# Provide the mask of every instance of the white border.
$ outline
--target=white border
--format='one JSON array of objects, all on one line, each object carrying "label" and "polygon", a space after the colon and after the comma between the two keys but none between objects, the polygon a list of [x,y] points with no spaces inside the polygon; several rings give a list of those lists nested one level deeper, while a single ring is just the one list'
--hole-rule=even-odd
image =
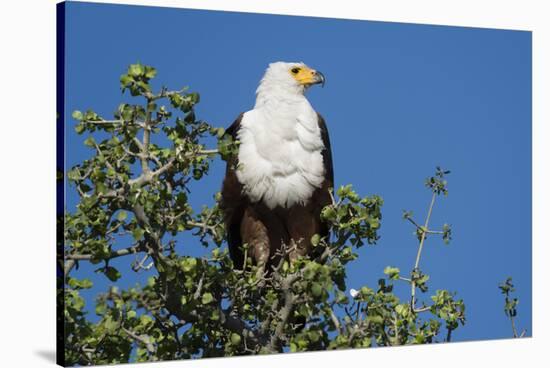
[{"label": "white border", "polygon": [[[55,346],[55,256],[54,252],[55,228],[55,124],[55,0],[1,2],[0,30],[2,37],[2,52],[0,58],[1,125],[0,142],[1,173],[0,180],[0,226],[2,230],[0,271],[2,284],[0,301],[1,341],[0,367],[28,366],[33,367],[52,366]],[[549,268],[546,264],[550,259],[546,208],[550,207],[548,191],[550,184],[548,172],[549,142],[549,58],[550,33],[543,1],[470,0],[452,1],[447,0],[355,1],[350,0],[328,1],[280,0],[274,1],[216,0],[96,1],[102,2],[211,9],[418,23],[533,30],[534,70],[534,112],[533,160],[534,172],[534,232],[533,289],[534,293],[533,338],[520,341],[505,340],[428,346],[282,355],[277,356],[218,359],[151,364],[147,367],[251,367],[259,365],[266,367],[342,364],[380,365],[443,366],[488,366],[510,367],[539,366],[536,361],[549,361],[545,351],[550,345],[550,323],[547,315]]]}]

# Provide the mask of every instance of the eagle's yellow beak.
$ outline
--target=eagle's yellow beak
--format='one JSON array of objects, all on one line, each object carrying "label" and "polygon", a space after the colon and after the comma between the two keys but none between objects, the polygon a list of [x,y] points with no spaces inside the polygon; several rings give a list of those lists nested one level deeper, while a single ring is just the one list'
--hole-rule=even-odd
[{"label": "eagle's yellow beak", "polygon": [[290,70],[291,74],[298,83],[307,87],[314,84],[320,84],[324,87],[325,79],[324,75],[320,72],[305,66],[300,67],[295,67]]}]

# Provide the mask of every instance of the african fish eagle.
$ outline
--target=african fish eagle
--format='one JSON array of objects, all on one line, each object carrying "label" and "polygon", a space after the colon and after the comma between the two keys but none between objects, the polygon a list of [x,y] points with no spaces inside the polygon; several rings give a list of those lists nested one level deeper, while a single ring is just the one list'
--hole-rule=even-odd
[{"label": "african fish eagle", "polygon": [[329,231],[327,224],[322,221],[320,215],[323,207],[331,203],[331,192],[333,185],[333,173],[331,149],[327,127],[322,116],[315,111],[304,94],[308,87],[326,82],[323,74],[301,63],[277,62],[269,64],[256,92],[256,103],[252,110],[242,113],[225,132],[240,143],[237,155],[228,160],[222,191],[221,207],[223,211],[230,255],[236,268],[242,269],[244,259],[243,244],[248,244],[247,257],[263,269],[280,262],[281,247],[288,246],[288,257],[291,262],[298,257],[310,254],[312,248],[311,239],[313,235],[327,236]]}]

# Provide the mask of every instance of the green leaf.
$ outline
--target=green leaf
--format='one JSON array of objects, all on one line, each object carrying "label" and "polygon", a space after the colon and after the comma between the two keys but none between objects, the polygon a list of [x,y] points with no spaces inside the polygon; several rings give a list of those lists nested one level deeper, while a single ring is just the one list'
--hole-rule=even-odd
[{"label": "green leaf", "polygon": [[94,147],[96,142],[95,143],[95,138],[94,140],[93,136],[89,136],[84,142],[85,145],[90,147]]},{"label": "green leaf", "polygon": [[121,87],[124,88],[132,84],[134,80],[131,76],[130,76],[126,74],[122,75],[121,74],[120,81]]},{"label": "green leaf", "polygon": [[128,74],[133,77],[139,77],[143,75],[145,71],[143,65],[139,64],[131,64],[128,70]]},{"label": "green leaf", "polygon": [[123,210],[122,210],[118,212],[117,219],[122,222],[123,221],[127,218],[127,212]]},{"label": "green leaf", "polygon": [[326,220],[333,220],[336,218],[337,214],[337,213],[334,207],[332,206],[326,206],[322,211],[322,218]]},{"label": "green leaf", "polygon": [[69,278],[68,283],[71,288],[78,289],[88,289],[92,287],[93,283],[88,279],[76,280],[78,279],[73,278]]},{"label": "green leaf", "polygon": [[289,263],[286,261],[284,261],[282,267],[283,272],[287,273],[286,272],[288,271],[289,267]]},{"label": "green leaf", "polygon": [[149,86],[146,82],[140,81],[138,81],[137,84],[142,90],[146,91],[150,91],[150,87]]},{"label": "green leaf", "polygon": [[81,123],[75,126],[75,131],[77,134],[81,134],[85,131],[85,127],[84,124]]},{"label": "green leaf", "polygon": [[76,110],[72,113],[72,117],[76,120],[80,121],[82,120],[84,116],[82,112],[78,110]]},{"label": "green leaf", "polygon": [[217,138],[222,138],[225,133],[225,129],[223,128],[217,128],[216,130],[216,134]]},{"label": "green leaf", "polygon": [[342,198],[348,196],[352,191],[352,187],[349,183],[348,185],[342,186],[337,190],[337,195]]},{"label": "green leaf", "polygon": [[114,282],[118,280],[121,276],[121,274],[116,268],[109,266],[107,266],[104,271],[104,273],[109,280]]},{"label": "green leaf", "polygon": [[67,178],[71,181],[75,181],[79,179],[80,177],[80,170],[79,172],[78,168],[74,168],[67,172]]},{"label": "green leaf", "polygon": [[297,352],[297,345],[293,342],[291,342],[290,345],[290,351],[293,352]]},{"label": "green leaf", "polygon": [[396,313],[405,318],[409,315],[409,312],[410,308],[408,304],[398,304],[395,308]]},{"label": "green leaf", "polygon": [[193,92],[191,94],[190,92],[187,96],[190,100],[192,104],[196,104],[200,102],[200,97],[199,93]]},{"label": "green leaf", "polygon": [[182,259],[180,262],[180,266],[183,271],[187,273],[192,271],[196,268],[197,264],[197,260],[196,258],[189,257]]},{"label": "green leaf", "polygon": [[384,320],[382,316],[378,315],[374,315],[372,316],[368,316],[366,321],[374,324],[383,324]]},{"label": "green leaf", "polygon": [[95,312],[97,315],[101,315],[105,314],[106,310],[106,305],[102,303],[101,304],[97,304],[95,308]]},{"label": "green leaf", "polygon": [[139,319],[140,319],[140,324],[144,326],[145,327],[152,324],[153,323],[153,319],[148,315],[142,314],[144,315],[141,315]]},{"label": "green leaf", "polygon": [[214,299],[211,293],[207,292],[202,295],[202,300],[201,298],[202,304],[207,304],[211,303]]},{"label": "green leaf", "polygon": [[156,76],[157,72],[158,71],[154,68],[149,66],[145,66],[145,77],[149,79],[153,78]]},{"label": "green leaf", "polygon": [[322,295],[323,289],[321,284],[317,283],[313,283],[311,288],[312,292],[312,294],[316,297],[318,297]]},{"label": "green leaf", "polygon": [[240,344],[241,340],[241,336],[235,333],[232,333],[230,339],[232,345],[237,346]]},{"label": "green leaf", "polygon": [[371,295],[375,293],[374,292],[372,289],[365,286],[364,286],[360,288],[360,293],[362,297],[366,297]]},{"label": "green leaf", "polygon": [[399,278],[399,274],[400,272],[399,268],[387,266],[384,270],[384,274],[388,275],[389,278],[395,280]]},{"label": "green leaf", "polygon": [[312,246],[316,247],[319,244],[321,237],[319,234],[314,234],[311,239],[311,242]]},{"label": "green leaf", "polygon": [[132,232],[132,236],[133,236],[135,240],[141,240],[145,232],[142,228],[138,227],[136,227]]}]

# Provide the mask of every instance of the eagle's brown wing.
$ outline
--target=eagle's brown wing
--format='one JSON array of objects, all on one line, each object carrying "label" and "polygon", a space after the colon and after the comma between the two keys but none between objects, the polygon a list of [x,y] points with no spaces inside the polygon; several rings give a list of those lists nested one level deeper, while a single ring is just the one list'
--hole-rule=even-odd
[{"label": "eagle's brown wing", "polygon": [[319,198],[312,198],[317,205],[316,211],[318,212],[318,218],[321,223],[319,236],[324,237],[328,237],[329,233],[329,229],[327,224],[321,221],[320,214],[323,208],[331,203],[332,200],[330,196],[333,192],[334,184],[334,172],[331,147],[328,130],[324,119],[318,112],[318,123],[321,133],[321,137],[325,148],[322,152],[323,159],[325,170],[325,179],[319,191],[313,194]]},{"label": "eagle's brown wing", "polygon": [[[226,174],[222,186],[220,207],[224,213],[224,219],[227,235],[228,246],[231,259],[233,260],[235,268],[242,269],[243,265],[242,237],[240,232],[241,222],[248,201],[243,194],[243,186],[238,180],[236,174],[237,156],[232,156],[227,161]],[[240,125],[244,113],[241,113],[231,126],[226,130],[225,134],[231,136],[233,140],[237,140],[237,135]]]}]

